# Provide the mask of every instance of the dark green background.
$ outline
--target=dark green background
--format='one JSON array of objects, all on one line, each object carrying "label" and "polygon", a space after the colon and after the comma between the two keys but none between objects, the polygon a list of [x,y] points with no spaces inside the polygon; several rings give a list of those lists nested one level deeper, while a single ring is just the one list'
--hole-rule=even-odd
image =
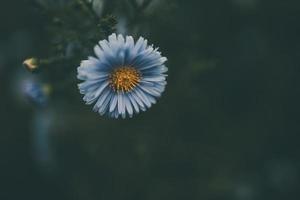
[{"label": "dark green background", "polygon": [[[156,45],[168,59],[169,74],[166,92],[153,108],[128,120],[111,120],[93,113],[90,106],[85,106],[80,95],[61,94],[50,99],[49,107],[41,109],[35,108],[23,102],[16,97],[19,89],[16,84],[22,76],[31,76],[22,67],[21,63],[26,57],[39,54],[49,48],[45,30],[46,24],[28,1],[1,1],[0,6],[0,161],[0,199],[63,200],[136,200],[196,199],[211,200],[268,200],[299,199],[300,169],[300,130],[299,126],[300,100],[300,2],[295,0],[163,0],[144,13],[136,14],[125,6],[126,1],[118,0],[110,1],[103,12],[137,16],[128,22],[128,33],[136,36],[143,35]],[[76,91],[76,84],[69,90]]]}]

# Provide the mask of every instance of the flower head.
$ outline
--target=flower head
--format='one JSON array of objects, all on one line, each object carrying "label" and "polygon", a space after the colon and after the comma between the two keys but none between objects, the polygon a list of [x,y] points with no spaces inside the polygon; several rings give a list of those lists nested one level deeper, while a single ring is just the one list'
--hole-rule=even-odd
[{"label": "flower head", "polygon": [[90,57],[86,60],[82,61],[80,67],[78,67],[78,79],[84,81],[78,85],[80,91],[84,96],[83,100],[88,104],[95,104],[93,110],[101,115],[107,115],[113,118],[117,118],[121,116],[124,118],[127,116],[132,117],[134,113],[138,113],[151,107],[151,105],[156,103],[156,99],[160,97],[166,86],[166,73],[168,69],[164,64],[167,60],[167,57],[162,57],[160,52],[152,46],[148,46],[147,42],[144,38],[140,37],[136,43],[130,35],[125,38],[121,35],[111,34],[108,40],[102,40],[95,46],[94,50],[97,57]]}]

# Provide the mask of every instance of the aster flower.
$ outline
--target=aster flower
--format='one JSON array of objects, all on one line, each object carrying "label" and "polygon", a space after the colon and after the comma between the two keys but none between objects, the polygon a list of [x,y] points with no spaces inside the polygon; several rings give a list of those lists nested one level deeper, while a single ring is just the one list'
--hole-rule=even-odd
[{"label": "aster flower", "polygon": [[107,40],[102,40],[95,46],[94,51],[97,57],[90,57],[86,60],[82,61],[79,68],[77,78],[84,81],[78,85],[81,94],[85,94],[83,99],[88,105],[95,103],[93,110],[101,115],[106,115],[112,118],[117,118],[121,116],[124,118],[127,116],[132,117],[134,113],[138,113],[145,110],[155,104],[158,97],[160,97],[166,86],[166,73],[168,69],[164,64],[167,60],[167,57],[162,57],[160,52],[152,46],[147,46],[147,40],[141,37],[135,43],[131,35],[125,38],[121,35],[111,34]]}]

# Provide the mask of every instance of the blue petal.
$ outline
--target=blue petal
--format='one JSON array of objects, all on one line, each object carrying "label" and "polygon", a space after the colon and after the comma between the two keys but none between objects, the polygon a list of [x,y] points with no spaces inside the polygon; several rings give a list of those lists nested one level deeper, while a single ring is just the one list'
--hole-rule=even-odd
[{"label": "blue petal", "polygon": [[151,104],[149,100],[140,89],[136,87],[135,90],[135,92],[137,95],[148,108],[151,107]]},{"label": "blue petal", "polygon": [[106,78],[109,76],[109,73],[100,71],[96,68],[94,67],[79,67],[77,68],[78,76],[77,74],[78,79],[85,80],[89,80],[93,79],[98,80]]},{"label": "blue petal", "polygon": [[145,87],[144,85],[144,87],[140,85],[139,88],[143,90],[145,92],[151,95],[156,97],[160,97],[161,96],[161,92],[160,92],[149,87]]},{"label": "blue petal", "polygon": [[134,41],[132,37],[131,36],[127,36],[126,39],[124,50],[125,60],[124,59],[125,64],[128,64],[129,65],[135,56],[135,54],[133,52],[134,45]]},{"label": "blue petal", "polygon": [[140,109],[144,111],[145,110],[146,110],[145,106],[143,102],[140,98],[136,93],[134,90],[132,93],[131,92],[133,98],[140,107]]},{"label": "blue petal", "polygon": [[110,89],[106,89],[100,96],[98,100],[93,109],[95,112],[98,112],[100,107],[104,104],[103,103],[106,99],[111,93]]},{"label": "blue petal", "polygon": [[98,97],[104,90],[109,84],[109,82],[105,82],[101,85],[100,86],[94,94],[94,96],[97,96]]},{"label": "blue petal", "polygon": [[[140,63],[144,62],[148,57],[149,59],[153,51],[153,48],[151,47],[149,48],[147,48],[147,49],[136,54],[134,58],[131,62],[131,63],[133,66],[137,65],[137,67]],[[158,55],[157,60],[159,57]]]},{"label": "blue petal", "polygon": [[143,80],[153,82],[165,81],[166,79],[166,77],[162,76],[151,76],[147,77],[143,77]]},{"label": "blue petal", "polygon": [[103,91],[108,85],[110,83],[106,82],[103,82],[105,83],[100,84],[96,90],[91,92],[86,93],[86,95],[84,97],[84,102],[85,100],[87,104],[91,104],[92,103],[100,96]]},{"label": "blue petal", "polygon": [[135,99],[130,92],[129,94],[128,92],[128,96],[131,103],[136,113],[139,113],[139,107],[135,100]]},{"label": "blue petal", "polygon": [[100,81],[96,80],[91,80],[93,81],[86,81],[82,83],[78,84],[78,89],[79,87],[80,92],[86,93],[87,92],[96,90],[98,87],[98,85]]},{"label": "blue petal", "polygon": [[118,100],[118,96],[116,95],[115,94],[112,98],[111,104],[110,105],[109,112],[113,112],[115,110]]},{"label": "blue petal", "polygon": [[128,95],[126,96],[124,96],[125,106],[126,104],[126,109],[130,117],[132,117],[133,113],[133,109],[130,101]]},{"label": "blue petal", "polygon": [[118,95],[118,108],[119,114],[123,113],[124,111],[122,110],[125,110],[123,99],[123,96],[119,91],[117,95]]},{"label": "blue petal", "polygon": [[134,48],[134,52],[138,53],[139,52],[144,50],[147,46],[147,40],[143,40],[145,39],[142,37],[140,37],[137,42]]},{"label": "blue petal", "polygon": [[[161,66],[157,66],[141,70],[142,73],[146,75],[157,75],[165,73],[168,71],[168,68],[163,65],[159,65]],[[168,75],[163,75],[166,76]]]},{"label": "blue petal", "polygon": [[156,100],[153,96],[147,93],[144,93],[144,94],[150,102],[152,104],[156,104],[157,101]]},{"label": "blue petal", "polygon": [[99,111],[98,111],[100,115],[104,115],[107,111],[109,103],[113,95],[114,94],[110,93],[109,94],[105,99],[103,103],[99,108]]},{"label": "blue petal", "polygon": [[136,67],[141,70],[146,69],[157,66],[163,65],[166,60],[166,58],[164,57],[160,57],[160,55],[156,55],[152,54],[147,57],[146,57],[142,60],[143,61],[138,63],[137,62]]}]

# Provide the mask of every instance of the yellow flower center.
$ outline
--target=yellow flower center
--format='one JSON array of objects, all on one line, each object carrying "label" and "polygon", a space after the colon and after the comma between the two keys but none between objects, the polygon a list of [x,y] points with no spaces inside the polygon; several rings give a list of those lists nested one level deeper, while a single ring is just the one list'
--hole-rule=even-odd
[{"label": "yellow flower center", "polygon": [[114,70],[113,71],[110,76],[110,84],[112,88],[116,91],[128,92],[132,90],[135,86],[136,87],[140,80],[141,76],[140,72],[136,69],[130,66],[123,66],[125,67],[120,67]]}]

